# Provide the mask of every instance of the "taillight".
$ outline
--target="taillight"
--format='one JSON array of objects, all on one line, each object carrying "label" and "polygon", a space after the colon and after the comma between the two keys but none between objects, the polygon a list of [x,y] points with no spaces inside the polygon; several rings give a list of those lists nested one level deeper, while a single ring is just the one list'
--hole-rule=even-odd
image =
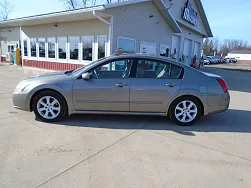
[{"label": "taillight", "polygon": [[224,92],[228,92],[228,87],[226,82],[222,79],[217,79],[218,82],[221,86]]}]

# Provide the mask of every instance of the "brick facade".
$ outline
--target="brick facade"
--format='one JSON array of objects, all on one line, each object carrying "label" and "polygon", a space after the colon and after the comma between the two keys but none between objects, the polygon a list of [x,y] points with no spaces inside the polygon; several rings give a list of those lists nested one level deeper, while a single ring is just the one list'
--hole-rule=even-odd
[{"label": "brick facade", "polygon": [[44,61],[30,60],[24,59],[23,62],[23,66],[39,68],[43,69],[56,70],[69,70],[76,69],[84,65],[78,64],[68,63],[64,63],[54,62]]},{"label": "brick facade", "polygon": [[6,57],[2,57],[1,55],[1,62],[6,62]]}]

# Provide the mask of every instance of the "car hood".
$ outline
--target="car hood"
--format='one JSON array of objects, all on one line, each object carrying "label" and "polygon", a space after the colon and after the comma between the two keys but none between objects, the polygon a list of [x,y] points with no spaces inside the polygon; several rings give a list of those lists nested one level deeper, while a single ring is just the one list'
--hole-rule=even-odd
[{"label": "car hood", "polygon": [[39,75],[33,76],[27,79],[39,78],[48,77],[48,78],[54,76],[56,76],[65,75],[65,71],[62,71],[58,72],[52,72]]},{"label": "car hood", "polygon": [[209,73],[205,72],[200,72],[207,76],[217,78],[221,78],[221,76]]},{"label": "car hood", "polygon": [[70,78],[69,76],[65,74],[65,71],[61,71],[59,72],[52,72],[44,74],[33,76],[28,78],[23,81],[27,81],[32,82],[42,81],[46,83],[50,83],[52,80],[53,82],[58,80],[59,81],[68,80],[66,79]]}]

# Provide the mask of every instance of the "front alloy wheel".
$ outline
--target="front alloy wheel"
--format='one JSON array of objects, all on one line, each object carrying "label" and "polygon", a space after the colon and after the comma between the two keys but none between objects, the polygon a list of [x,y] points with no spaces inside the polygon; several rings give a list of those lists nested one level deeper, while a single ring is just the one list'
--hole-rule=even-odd
[{"label": "front alloy wheel", "polygon": [[46,122],[51,122],[56,121],[61,119],[65,116],[67,112],[67,108],[66,103],[62,96],[56,92],[52,91],[43,91],[37,95],[34,99],[33,104],[33,109],[36,116],[39,119]]},{"label": "front alloy wheel", "polygon": [[37,110],[40,115],[44,118],[48,119],[52,119],[56,118],[59,114],[61,109],[60,104],[58,101],[58,100],[51,96],[44,96],[38,101],[37,106]]}]

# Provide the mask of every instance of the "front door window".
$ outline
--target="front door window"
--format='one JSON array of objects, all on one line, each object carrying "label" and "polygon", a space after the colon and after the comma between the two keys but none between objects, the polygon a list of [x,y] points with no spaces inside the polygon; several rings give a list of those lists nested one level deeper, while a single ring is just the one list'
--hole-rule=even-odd
[{"label": "front door window", "polygon": [[111,61],[108,63],[100,65],[95,68],[91,71],[91,74],[94,79],[106,79],[121,78],[125,78],[129,77],[130,72],[133,61],[134,60],[126,59],[124,60],[119,60]]}]

